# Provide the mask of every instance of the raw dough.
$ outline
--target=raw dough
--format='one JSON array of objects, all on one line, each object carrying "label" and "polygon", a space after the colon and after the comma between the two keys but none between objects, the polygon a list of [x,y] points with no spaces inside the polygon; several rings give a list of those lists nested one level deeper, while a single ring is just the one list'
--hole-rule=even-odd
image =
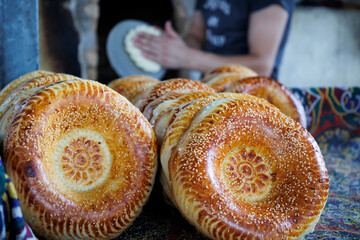
[{"label": "raw dough", "polygon": [[162,33],[159,30],[151,26],[145,25],[140,25],[130,30],[129,31],[126,35],[124,40],[125,50],[128,54],[130,58],[134,63],[137,67],[146,72],[153,72],[151,73],[158,72],[161,68],[161,66],[157,63],[145,57],[141,52],[141,50],[134,45],[133,39],[139,32],[143,32],[157,36],[158,36]]}]

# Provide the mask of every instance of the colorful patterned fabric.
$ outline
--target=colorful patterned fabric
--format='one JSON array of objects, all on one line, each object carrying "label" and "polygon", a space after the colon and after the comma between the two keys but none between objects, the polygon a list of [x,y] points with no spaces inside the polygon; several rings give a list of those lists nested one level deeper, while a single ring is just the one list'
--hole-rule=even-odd
[{"label": "colorful patterned fabric", "polygon": [[318,143],[324,157],[329,174],[330,180],[330,187],[328,200],[324,210],[314,232],[307,237],[307,239],[360,239],[360,88],[324,88],[294,89],[294,91],[301,99],[305,107],[308,119],[308,129],[315,138]]},{"label": "colorful patterned fabric", "polygon": [[[321,88],[299,89],[293,89],[294,93],[302,100],[308,118],[308,129],[315,138],[320,138],[321,142],[327,142],[331,139],[326,139],[326,132],[336,129],[342,129],[347,132],[347,139],[344,139],[345,141],[360,135],[360,87],[354,88]],[[321,136],[325,137],[323,140]]]},{"label": "colorful patterned fabric", "polygon": [[1,196],[0,205],[0,239],[3,240],[9,239],[24,240],[35,240],[36,238],[29,227],[24,221],[22,213],[17,196],[14,185],[5,173],[1,158],[0,159],[0,192]]}]

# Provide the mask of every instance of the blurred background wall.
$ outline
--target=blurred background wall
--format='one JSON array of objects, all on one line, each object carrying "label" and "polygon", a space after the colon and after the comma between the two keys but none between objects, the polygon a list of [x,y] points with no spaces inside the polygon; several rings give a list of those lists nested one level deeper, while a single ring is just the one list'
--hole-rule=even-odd
[{"label": "blurred background wall", "polygon": [[10,1],[0,0],[0,89],[1,89],[13,80],[22,75],[32,71],[38,69],[39,65],[39,38],[38,34],[39,30],[38,23],[38,4],[37,0],[14,0]]},{"label": "blurred background wall", "polygon": [[293,18],[292,25],[287,46],[284,53],[283,61],[279,76],[280,81],[291,87],[312,86],[360,86],[360,4],[356,6],[356,1],[341,5],[320,5],[313,2],[297,6]]},{"label": "blurred background wall", "polygon": [[[40,69],[72,74],[106,83],[118,77],[109,65],[105,51],[106,37],[113,26],[120,21],[129,18],[142,20],[161,27],[167,19],[172,19],[177,30],[182,34],[186,33],[196,0],[163,0],[155,1],[135,0],[119,6],[112,1],[88,0],[39,0],[40,16]],[[360,86],[360,0],[326,0],[312,0],[308,1],[298,1],[293,18],[289,39],[285,51],[279,77],[279,81],[290,87],[352,86]],[[170,71],[165,75],[164,79],[179,75],[184,76],[187,71]]]},{"label": "blurred background wall", "polygon": [[99,9],[98,0],[38,0],[39,8],[39,41],[40,63],[40,69],[66,73],[89,79],[97,79],[98,69],[98,43],[97,30],[99,14]]}]

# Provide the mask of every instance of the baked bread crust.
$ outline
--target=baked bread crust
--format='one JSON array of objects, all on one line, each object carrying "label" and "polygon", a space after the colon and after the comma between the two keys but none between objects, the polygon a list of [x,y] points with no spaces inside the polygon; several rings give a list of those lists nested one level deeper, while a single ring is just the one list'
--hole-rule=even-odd
[{"label": "baked bread crust", "polygon": [[94,81],[77,79],[54,83],[40,88],[25,100],[6,126],[4,145],[4,165],[17,190],[24,218],[36,234],[47,239],[113,239],[129,226],[138,215],[148,198],[153,186],[157,167],[157,146],[155,134],[149,123],[138,110],[127,100],[109,87]]},{"label": "baked bread crust", "polygon": [[[251,95],[234,93],[216,93],[193,101],[187,104],[180,105],[179,107],[172,110],[166,113],[168,116],[164,116],[167,121],[162,123],[162,126],[158,129],[166,129],[161,146],[160,157],[161,164],[167,180],[169,183],[168,163],[171,157],[173,152],[178,144],[181,138],[190,127],[194,118],[201,109],[205,107],[209,104],[215,101],[222,99],[245,99],[249,101],[259,102],[265,105],[272,106],[271,104],[264,100],[260,98]],[[160,134],[156,131],[155,131],[158,136]]]},{"label": "baked bread crust", "polygon": [[46,75],[50,74],[54,73],[53,72],[41,70],[36,70],[23,75],[12,81],[3,88],[1,89],[0,94],[0,105],[1,105],[6,97],[12,90],[25,81],[26,81],[32,78]]},{"label": "baked bread crust", "polygon": [[[15,109],[11,108],[16,105],[20,106],[22,101],[35,92],[39,87],[58,82],[67,80],[80,79],[72,75],[55,73],[51,73],[45,74],[47,73],[42,71],[38,71],[34,72],[25,75],[17,80],[14,84],[11,85],[11,91],[9,91],[3,100],[0,106],[0,119],[5,118],[5,119],[1,121],[6,122],[8,121],[5,116],[7,111],[12,113]],[[34,77],[35,74],[39,76]],[[7,110],[11,109],[11,111]]]},{"label": "baked bread crust", "polygon": [[171,101],[185,95],[186,93],[187,92],[178,91],[174,90],[166,93],[164,95],[160,96],[152,101],[148,103],[142,112],[143,115],[149,120],[152,118],[154,110],[160,105],[169,103]]},{"label": "baked bread crust", "polygon": [[224,91],[228,92],[245,93],[260,97],[265,99],[277,107],[285,114],[291,117],[296,121],[300,123],[303,127],[307,128],[307,123],[305,110],[302,104],[299,99],[295,96],[293,92],[284,85],[274,79],[268,77],[260,76],[242,79],[234,82]]},{"label": "baked bread crust", "polygon": [[218,74],[213,74],[206,78],[201,81],[204,82],[209,86],[213,88],[216,92],[223,92],[235,82],[251,76],[253,75],[246,75],[235,73],[222,73]]},{"label": "baked bread crust", "polygon": [[[154,125],[158,117],[164,113],[167,109],[171,109],[175,107],[184,103],[187,103],[200,98],[213,94],[213,92],[201,91],[193,91],[195,92],[191,92],[181,93],[179,96],[172,99],[163,100],[162,97],[158,98],[158,99],[151,102],[145,109],[143,113],[145,117],[147,117],[146,112],[150,104],[152,106],[152,110],[151,113],[147,119],[148,119],[150,123],[154,128]],[[173,91],[166,94],[163,96],[170,95],[176,95],[177,91]]]},{"label": "baked bread crust", "polygon": [[174,79],[169,79],[161,82],[155,85],[145,92],[144,92],[140,98],[138,98],[134,105],[139,108],[142,113],[144,109],[150,102],[167,93],[174,90],[183,92],[202,91],[211,92],[215,93],[215,90],[205,84],[201,82],[189,79],[179,78],[172,78]]},{"label": "baked bread crust", "polygon": [[160,82],[160,80],[154,78],[149,76],[143,75],[134,75],[130,76],[116,79],[110,82],[107,86],[113,89],[125,97],[131,102],[133,101],[135,97],[136,97],[147,90],[147,89]]},{"label": "baked bread crust", "polygon": [[[167,181],[170,198],[186,219],[205,235],[213,239],[231,239],[248,238],[271,239],[297,239],[302,237],[313,230],[325,205],[328,196],[329,180],[324,161],[317,144],[313,138],[301,125],[285,115],[273,106],[250,100],[223,98],[207,104],[197,112],[192,120],[184,125],[180,120],[175,119],[172,125],[187,126],[172,150],[168,165],[169,176]],[[161,151],[166,147],[166,138],[171,138],[172,132],[170,136],[166,135]],[[177,128],[170,130],[176,134]],[[164,165],[162,160],[162,168],[167,169]]]},{"label": "baked bread crust", "polygon": [[241,65],[230,64],[228,65],[221,66],[210,71],[204,74],[204,76],[201,80],[201,82],[203,82],[214,89],[218,92],[223,92],[227,88],[234,82],[248,77],[253,77],[258,75],[256,72],[251,69]]},{"label": "baked bread crust", "polygon": [[220,66],[211,70],[206,73],[205,72],[204,78],[206,78],[210,75],[216,74],[227,73],[237,73],[244,76],[245,77],[250,75],[253,76],[257,76],[257,73],[253,70],[249,68],[239,64],[229,64],[221,66]]}]

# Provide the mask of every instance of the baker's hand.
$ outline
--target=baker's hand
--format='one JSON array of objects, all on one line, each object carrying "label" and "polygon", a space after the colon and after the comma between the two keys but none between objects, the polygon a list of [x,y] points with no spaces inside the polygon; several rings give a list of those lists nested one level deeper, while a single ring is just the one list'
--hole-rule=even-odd
[{"label": "baker's hand", "polygon": [[145,57],[154,61],[165,67],[170,68],[181,68],[185,66],[187,61],[189,61],[189,56],[187,56],[189,48],[178,34],[173,28],[170,21],[166,21],[164,30],[160,36],[156,36],[142,32],[134,37],[134,42],[135,46],[139,48],[142,52]]}]

